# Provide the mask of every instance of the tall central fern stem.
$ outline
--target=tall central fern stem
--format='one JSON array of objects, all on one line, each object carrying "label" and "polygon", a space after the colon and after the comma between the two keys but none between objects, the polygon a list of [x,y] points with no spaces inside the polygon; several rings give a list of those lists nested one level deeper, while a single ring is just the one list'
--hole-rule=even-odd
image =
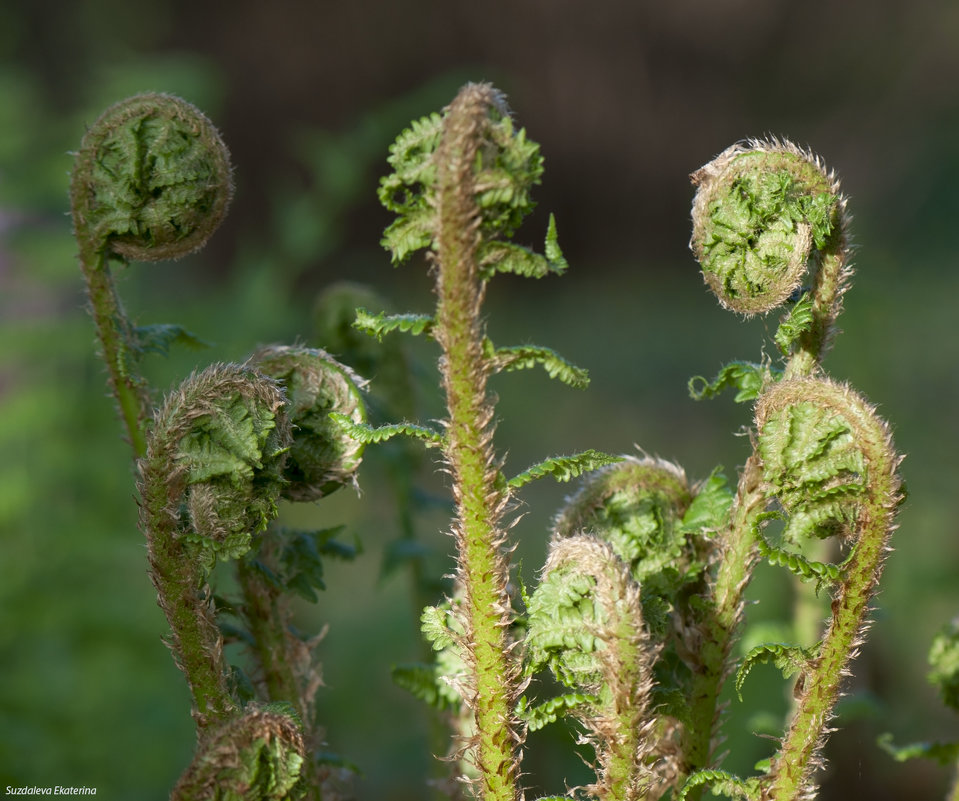
[{"label": "tall central fern stem", "polygon": [[493,446],[493,407],[487,388],[489,368],[483,353],[483,325],[479,314],[485,286],[479,275],[478,251],[481,219],[475,198],[474,168],[492,100],[490,87],[468,86],[450,107],[437,158],[437,204],[436,271],[437,311],[435,334],[443,353],[440,366],[449,415],[445,454],[454,481],[457,519],[454,525],[458,548],[458,583],[464,594],[464,624],[473,675],[466,692],[475,716],[477,736],[474,755],[482,781],[482,797],[488,801],[513,801],[516,797],[515,733],[512,718],[517,672],[511,661],[507,630],[511,615],[507,590],[508,567],[504,551],[505,533],[501,524],[506,496],[497,486],[499,470]]}]

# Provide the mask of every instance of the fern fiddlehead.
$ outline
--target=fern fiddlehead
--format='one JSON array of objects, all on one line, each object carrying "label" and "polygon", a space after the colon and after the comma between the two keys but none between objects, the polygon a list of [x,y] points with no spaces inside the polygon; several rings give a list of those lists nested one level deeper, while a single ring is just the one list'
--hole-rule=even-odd
[{"label": "fern fiddlehead", "polygon": [[[689,245],[701,266],[704,280],[725,308],[747,315],[764,314],[795,298],[794,305],[783,321],[775,341],[784,354],[791,354],[787,374],[804,375],[816,367],[828,345],[850,275],[846,204],[836,177],[815,156],[787,141],[753,141],[730,147],[690,177],[697,189],[693,205],[693,233]],[[808,274],[809,286],[803,286]]]},{"label": "fern fiddlehead", "polygon": [[[731,147],[691,176],[697,190],[693,206],[693,233],[690,244],[707,284],[724,306],[745,315],[764,314],[780,306],[787,306],[774,339],[786,362],[782,372],[763,365],[731,364],[707,390],[714,392],[725,383],[739,388],[738,401],[760,398],[783,378],[798,379],[816,372],[830,340],[849,277],[846,203],[834,174],[826,170],[817,158],[788,142],[755,141]],[[756,536],[768,503],[759,453],[753,451],[743,468],[727,522],[717,534],[717,562],[698,626],[702,636],[702,670],[693,677],[692,720],[684,746],[688,772],[714,767],[712,752],[719,721],[718,695],[731,670],[730,650],[743,616],[743,596],[763,544]],[[701,787],[691,791],[690,798],[699,799]]]},{"label": "fern fiddlehead", "polygon": [[[707,520],[719,521],[725,506],[710,486],[697,504],[682,469],[660,459],[627,457],[590,475],[557,517],[544,576],[528,601],[528,673],[548,666],[558,681],[574,692],[562,704],[593,734],[597,757],[597,784],[586,789],[600,799],[661,797],[672,786],[679,772],[678,732],[685,717],[683,698],[693,644],[685,642],[684,606],[701,577],[708,545],[700,536]],[[620,619],[608,600],[600,602],[600,586],[609,586],[610,576],[617,576],[617,598],[636,597],[628,605],[635,630],[620,643],[610,636],[612,622]],[[529,711],[555,707],[555,698]],[[632,719],[621,714],[632,703]]]},{"label": "fern fiddlehead", "polygon": [[531,631],[527,641],[533,662],[548,661],[558,679],[578,692],[570,707],[586,729],[596,754],[596,782],[584,790],[600,799],[632,801],[654,797],[649,794],[656,777],[657,718],[652,711],[653,664],[658,650],[649,640],[642,613],[639,586],[625,562],[616,555],[613,546],[589,535],[574,535],[553,542],[541,582],[530,602]]},{"label": "fern fiddlehead", "polygon": [[366,422],[366,410],[360,391],[365,382],[349,369],[320,349],[276,345],[259,349],[250,360],[261,372],[281,382],[286,391],[289,413],[293,427],[290,451],[284,470],[285,484],[282,495],[289,500],[300,502],[314,501],[344,486],[355,483],[355,475],[361,461],[364,445],[346,434],[343,427],[330,420],[330,413],[341,415],[354,424]]},{"label": "fern fiddlehead", "polygon": [[[296,532],[273,526],[259,540],[257,548],[235,564],[241,593],[239,616],[249,632],[248,649],[253,660],[255,681],[268,702],[290,704],[302,724],[305,757],[302,767],[307,799],[320,799],[328,771],[317,762],[325,735],[316,724],[315,695],[323,682],[312,652],[321,635],[311,641],[297,633],[292,623],[291,586],[316,601],[309,583],[304,589],[296,565],[305,559],[307,572],[317,564],[322,546],[322,532]],[[361,393],[364,382],[349,369],[320,349],[274,345],[258,349],[249,362],[260,372],[275,380],[285,390],[285,410],[290,422],[290,444],[283,464],[281,497],[295,502],[316,501],[345,486],[354,486],[364,447],[331,419],[333,412],[354,425],[366,421],[366,410]]]},{"label": "fern fiddlehead", "polygon": [[878,582],[901,495],[897,470],[901,459],[894,449],[888,427],[863,398],[846,386],[819,377],[781,381],[764,394],[757,407],[756,420],[765,489],[769,498],[777,500],[788,518],[783,539],[835,535],[845,542],[850,553],[840,566],[830,622],[817,653],[804,665],[796,708],[781,747],[764,782],[766,798],[783,800],[804,797],[813,791],[811,778],[848,663],[861,643],[870,601]]},{"label": "fern fiddlehead", "polygon": [[282,485],[282,463],[290,436],[282,391],[275,382],[246,367],[216,365],[188,379],[159,409],[147,440],[147,451],[140,463],[141,525],[147,539],[151,577],[158,592],[158,601],[171,627],[170,647],[192,690],[196,723],[201,729],[223,721],[236,707],[227,686],[221,636],[214,619],[206,579],[217,559],[237,559],[250,549],[253,537],[275,516]]},{"label": "fern fiddlehead", "polygon": [[136,458],[145,454],[145,431],[152,403],[144,381],[136,373],[134,361],[140,351],[137,333],[127,317],[114,286],[109,264],[110,259],[152,261],[181,257],[202,247],[223,220],[233,195],[229,153],[213,125],[199,110],[179,98],[160,94],[144,94],[121,101],[103,113],[84,136],[71,176],[71,207],[81,266],[86,280],[91,309],[114,394]]},{"label": "fern fiddlehead", "polygon": [[87,132],[77,156],[71,192],[76,226],[82,240],[130,260],[155,261],[182,257],[202,247],[222,221],[233,195],[229,155],[216,129],[198,109],[176,97],[159,94],[143,94],[127,99],[108,109]]},{"label": "fern fiddlehead", "polygon": [[171,794],[171,801],[294,801],[303,797],[304,790],[301,771],[305,760],[305,746],[298,721],[282,704],[261,706],[250,705],[239,714],[214,729],[202,743],[190,766],[180,779]]}]

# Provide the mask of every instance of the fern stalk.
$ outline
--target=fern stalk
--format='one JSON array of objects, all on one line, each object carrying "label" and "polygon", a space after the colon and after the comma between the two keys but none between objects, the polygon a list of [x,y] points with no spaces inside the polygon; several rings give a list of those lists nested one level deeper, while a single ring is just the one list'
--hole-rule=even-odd
[{"label": "fern stalk", "polygon": [[[722,688],[732,669],[729,658],[733,643],[742,619],[744,604],[744,593],[758,559],[754,531],[755,522],[766,504],[759,482],[757,457],[753,455],[748,459],[741,475],[728,529],[721,536],[722,548],[716,575],[709,597],[710,604],[704,607],[697,622],[702,633],[701,647],[697,656],[698,664],[690,683],[689,706],[689,724],[684,730],[683,742],[684,772],[686,776],[713,764],[713,750],[720,713],[719,698]],[[689,799],[700,799],[703,787],[695,787],[688,794]]]},{"label": "fern stalk", "polygon": [[132,340],[130,323],[116,292],[106,253],[81,244],[80,262],[86,280],[91,312],[101,349],[101,356],[108,370],[109,384],[119,409],[135,459],[142,457],[146,451],[145,431],[150,399],[143,380],[130,370],[127,362]]},{"label": "fern stalk", "polygon": [[[846,208],[836,178],[817,158],[788,142],[770,141],[733,146],[691,176],[698,189],[693,208],[694,228],[691,247],[703,266],[704,278],[724,306],[747,315],[769,312],[800,291],[802,277],[808,269],[813,273],[813,288],[784,315],[775,340],[787,358],[782,378],[797,378],[816,373],[829,344],[849,276]],[[758,558],[756,530],[767,504],[759,456],[754,450],[743,467],[729,524],[720,535],[720,560],[701,624],[704,635],[700,669],[693,672],[690,724],[683,744],[689,772],[713,766],[712,750],[719,721],[719,694],[733,667],[728,659],[743,616],[744,596]],[[808,588],[799,586],[800,604],[815,603]],[[691,789],[688,797],[697,801],[702,795],[702,786]]]},{"label": "fern stalk", "polygon": [[458,549],[457,580],[464,593],[465,635],[473,674],[467,700],[474,712],[476,725],[475,760],[481,776],[483,798],[489,801],[515,801],[518,766],[515,750],[519,736],[512,716],[517,690],[517,670],[510,653],[507,630],[511,617],[507,588],[508,566],[504,552],[505,532],[502,522],[506,496],[497,486],[499,471],[493,444],[493,405],[487,389],[489,369],[483,354],[484,339],[480,312],[485,286],[480,279],[478,257],[480,213],[476,203],[473,168],[495,94],[488,86],[467,86],[450,106],[437,156],[436,315],[435,337],[442,349],[441,370],[448,411],[445,457],[453,478],[457,517],[454,526]]},{"label": "fern stalk", "polygon": [[157,591],[158,602],[170,626],[171,632],[168,642],[176,663],[186,678],[193,700],[193,715],[199,730],[222,722],[237,708],[227,686],[222,637],[215,620],[212,602],[197,560],[188,552],[178,527],[175,507],[171,510],[171,500],[166,478],[169,471],[170,453],[160,442],[160,447],[150,448],[141,463],[141,526],[147,538],[151,578]]},{"label": "fern stalk", "polygon": [[[253,641],[252,649],[269,702],[288,702],[293,706],[302,725],[306,756],[301,771],[305,790],[304,801],[321,801],[323,796],[319,768],[314,757],[322,735],[315,728],[315,711],[314,696],[320,684],[319,675],[310,670],[304,678],[298,677],[295,667],[310,662],[308,646],[302,642],[290,631],[291,615],[286,600],[279,590],[270,586],[244,559],[237,562],[237,577],[242,591],[243,603],[243,617]],[[260,559],[268,560],[276,544],[271,542],[264,542],[260,549]]]},{"label": "fern stalk", "polygon": [[832,619],[817,656],[809,662],[800,681],[801,691],[796,711],[769,773],[766,797],[783,801],[804,797],[811,791],[810,776],[817,764],[817,757],[849,663],[862,641],[869,604],[879,580],[897,507],[901,500],[900,481],[896,473],[900,458],[893,447],[888,427],[862,399],[847,388],[821,378],[782,382],[762,400],[757,414],[760,428],[764,421],[788,404],[812,403],[841,415],[862,455],[865,487],[856,509],[853,551],[832,604]]}]

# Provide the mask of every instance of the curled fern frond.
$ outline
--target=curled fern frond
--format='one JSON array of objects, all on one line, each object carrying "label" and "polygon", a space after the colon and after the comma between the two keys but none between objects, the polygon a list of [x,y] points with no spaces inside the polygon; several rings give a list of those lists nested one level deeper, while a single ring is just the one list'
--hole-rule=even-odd
[{"label": "curled fern frond", "polygon": [[742,687],[749,673],[755,665],[763,663],[771,663],[776,667],[780,669],[785,679],[804,670],[815,653],[816,648],[803,648],[799,646],[780,643],[766,643],[755,647],[747,653],[736,674],[735,687],[737,694],[742,702]]},{"label": "curled fern frond", "polygon": [[733,400],[738,403],[755,400],[761,393],[765,385],[777,376],[777,372],[765,365],[735,361],[723,367],[712,382],[701,376],[695,376],[689,380],[688,386],[691,397],[696,400],[715,397],[728,388],[738,390]]},{"label": "curled fern frond", "polygon": [[803,381],[780,383],[763,397],[757,409],[758,449],[763,465],[763,474],[770,491],[788,516],[783,542],[797,543],[805,536],[826,537],[834,535],[847,539],[853,535],[861,502],[868,491],[869,450],[857,435],[856,410],[847,403],[853,397],[850,391],[820,379],[810,379]]},{"label": "curled fern frond", "polygon": [[[697,630],[692,626],[687,603],[700,584],[708,555],[710,533],[725,527],[732,496],[718,472],[697,488],[691,489],[681,468],[661,459],[626,457],[620,462],[590,474],[556,519],[550,549],[558,548],[564,541],[587,535],[606,544],[626,568],[640,595],[649,663],[655,671],[657,683],[649,696],[656,709],[645,718],[645,762],[661,792],[673,785],[679,774],[682,755],[676,742],[688,713],[688,689],[684,679],[695,666],[686,662],[696,645]],[[589,674],[589,640],[584,640],[564,656],[559,669],[576,670]],[[586,614],[590,609],[578,597],[578,585],[569,584],[570,597],[563,602],[571,620],[581,606]],[[563,575],[545,577],[533,598]],[[697,504],[694,493],[702,495]]]},{"label": "curled fern frond", "polygon": [[362,458],[364,443],[350,436],[343,428],[330,420],[330,414],[334,412],[356,424],[365,423],[366,411],[361,392],[364,382],[347,367],[319,349],[273,345],[259,349],[251,360],[259,370],[280,382],[287,394],[287,410],[292,426],[292,441],[283,474],[286,482],[283,492],[285,499],[301,502],[314,501],[346,485],[355,485],[355,476]]},{"label": "curled fern frond", "polygon": [[192,763],[178,782],[171,795],[171,801],[287,801],[302,797],[306,789],[300,778],[307,756],[300,724],[288,705],[272,704],[261,707],[250,706],[217,729],[210,732],[201,740]]},{"label": "curled fern frond", "polygon": [[549,714],[571,708],[587,731],[597,755],[597,782],[587,790],[601,797],[634,800],[644,799],[653,780],[657,738],[651,735],[657,721],[651,710],[652,669],[657,649],[650,641],[643,621],[639,589],[628,569],[609,544],[589,535],[577,535],[553,540],[540,584],[530,598],[527,641],[531,670],[547,664],[560,682],[582,695],[595,697],[595,702],[584,704],[572,697],[554,702]]},{"label": "curled fern frond", "polygon": [[861,641],[869,604],[878,582],[897,510],[902,498],[898,469],[901,459],[895,451],[887,425],[861,396],[844,386],[821,377],[787,379],[774,384],[757,403],[756,417],[763,481],[768,498],[776,500],[789,517],[782,539],[788,543],[808,534],[818,537],[837,535],[849,546],[849,554],[841,565],[831,609],[833,614],[815,657],[808,662],[803,687],[799,689],[796,708],[779,753],[771,760],[769,773],[763,780],[765,797],[801,797],[811,791],[811,776],[826,734],[825,725],[833,711],[848,663]]},{"label": "curled fern frond", "polygon": [[562,564],[553,560],[548,565],[541,580],[528,600],[528,630],[526,641],[529,674],[548,667],[560,682],[569,688],[587,688],[597,686],[601,681],[601,670],[595,654],[600,645],[596,635],[597,622],[601,613],[596,609],[592,596],[596,584],[590,571],[600,569],[600,565],[579,564],[570,560]]},{"label": "curled fern frond", "polygon": [[566,482],[583,474],[621,461],[622,457],[614,456],[591,449],[571,456],[552,457],[532,466],[522,473],[509,480],[506,484],[511,488],[516,489],[542,477],[549,476],[559,482]]},{"label": "curled fern frond", "polygon": [[71,182],[72,208],[78,239],[132,260],[153,261],[178,258],[201,248],[223,220],[233,194],[229,153],[212,123],[195,107],[179,98],[162,94],[143,94],[124,100],[108,109],[89,129],[77,155]]},{"label": "curled fern frond", "polygon": [[693,233],[690,245],[701,266],[706,283],[725,307],[746,314],[764,313],[783,304],[801,284],[809,261],[825,248],[840,224],[843,206],[837,181],[814,157],[789,142],[753,141],[729,148],[691,176],[697,190],[693,206]]},{"label": "curled fern frond", "polygon": [[[201,562],[210,570],[217,558],[238,558],[250,548],[252,535],[262,531],[277,512],[277,501],[284,487],[283,468],[291,438],[283,391],[277,383],[250,368],[233,365],[215,365],[190,377],[160,408],[149,436],[147,456],[141,463],[141,491],[146,498],[166,494],[168,509],[182,508],[187,519],[173,523],[173,530],[179,530],[185,541],[198,545]],[[152,518],[143,521],[149,534],[157,528]]]},{"label": "curled fern frond", "polygon": [[617,556],[627,564],[634,578],[641,586],[645,617],[652,631],[664,634],[670,627],[666,619],[680,589],[697,580],[703,565],[687,542],[690,533],[681,522],[693,498],[684,473],[679,467],[663,460],[629,456],[589,476],[578,491],[568,502],[554,523],[554,540],[583,532],[589,533],[610,544]]},{"label": "curled fern frond", "polygon": [[546,347],[531,345],[524,346],[494,347],[491,341],[487,339],[485,350],[492,369],[498,372],[508,372],[542,366],[550,377],[557,379],[574,388],[583,389],[589,385],[588,371],[571,363],[554,351]]},{"label": "curled fern frond", "polygon": [[386,334],[395,331],[407,332],[415,335],[430,334],[434,321],[432,316],[415,314],[397,314],[393,315],[379,314],[373,314],[362,308],[357,308],[354,327],[381,341]]}]

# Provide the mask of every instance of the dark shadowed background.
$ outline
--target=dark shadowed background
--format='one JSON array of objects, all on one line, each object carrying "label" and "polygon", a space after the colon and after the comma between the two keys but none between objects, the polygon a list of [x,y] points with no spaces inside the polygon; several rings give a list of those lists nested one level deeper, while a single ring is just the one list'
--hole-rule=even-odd
[{"label": "dark shadowed background", "polygon": [[[592,372],[591,388],[579,393],[533,373],[498,378],[500,443],[517,471],[542,457],[588,448],[646,451],[681,462],[695,481],[722,463],[732,477],[748,450],[739,432],[750,412],[727,397],[696,404],[685,390],[690,375],[713,375],[726,360],[760,358],[775,320],[744,322],[718,309],[688,252],[691,172],[738,139],[776,134],[811,148],[840,174],[854,219],[857,273],[827,370],[859,387],[893,423],[909,491],[870,632],[830,745],[822,799],[938,799],[949,783],[948,771],[928,763],[897,764],[875,744],[884,731],[901,741],[959,737],[959,722],[943,710],[925,678],[927,649],[935,630],[959,612],[956,445],[957,441],[956,220],[959,213],[959,5],[931,0],[576,2],[569,0],[352,2],[86,0],[6,0],[0,14],[0,785],[88,785],[106,799],[164,799],[193,750],[188,695],[160,640],[165,628],[146,576],[129,457],[105,393],[66,215],[70,151],[106,105],[137,91],[175,92],[208,111],[233,151],[238,190],[231,216],[204,253],[174,264],[132,265],[121,278],[121,292],[138,321],[182,323],[213,346],[200,354],[182,350],[147,365],[158,386],[168,387],[199,362],[244,358],[259,341],[315,341],[314,299],[331,283],[346,280],[373,285],[395,310],[429,311],[430,283],[422,262],[394,269],[377,241],[389,218],[374,196],[390,142],[411,119],[443,107],[465,80],[494,81],[547,159],[539,205],[518,239],[538,246],[553,211],[571,272],[539,283],[498,277],[489,291],[489,327],[496,342],[547,344]],[[304,629],[330,628],[319,650],[327,680],[319,701],[331,748],[360,769],[359,796],[394,801],[422,798],[430,748],[419,705],[389,683],[389,666],[419,655],[408,572],[383,570],[396,530],[389,501],[377,488],[386,468],[370,453],[362,502],[344,492],[311,510],[285,510],[288,521],[304,525],[344,524],[365,550],[354,564],[327,564],[328,591],[301,615]],[[730,707],[727,768],[747,774],[766,754],[789,691],[774,669],[758,668]],[[568,487],[532,486],[516,533],[525,576],[542,563],[548,523]],[[558,733],[531,742],[528,766],[536,792],[559,793],[583,774]],[[781,577],[766,569],[756,579],[749,614],[774,621],[788,605]],[[421,417],[440,414],[429,346],[414,343]],[[436,553],[436,575],[448,568],[443,509],[419,514],[420,540]],[[417,482],[439,493],[444,478],[427,468]]]}]

